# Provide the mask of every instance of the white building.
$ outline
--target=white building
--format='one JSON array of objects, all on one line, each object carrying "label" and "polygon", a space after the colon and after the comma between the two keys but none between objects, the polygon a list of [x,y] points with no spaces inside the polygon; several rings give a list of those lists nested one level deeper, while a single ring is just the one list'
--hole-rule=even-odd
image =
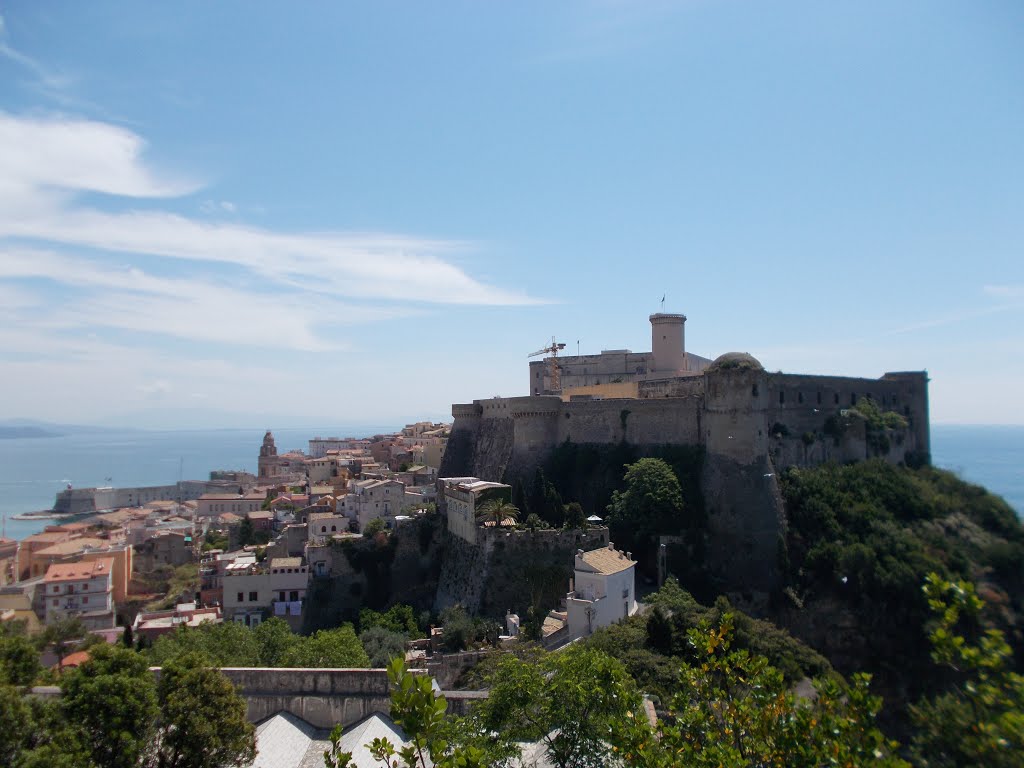
[{"label": "white building", "polygon": [[616,550],[610,541],[607,547],[585,552],[578,550],[574,562],[574,577],[566,600],[568,624],[571,639],[589,636],[594,631],[634,614],[637,609],[635,594],[635,562],[631,557],[631,553]]},{"label": "white building", "polygon": [[350,493],[340,498],[338,504],[340,511],[350,518],[356,520],[360,531],[372,520],[378,518],[384,520],[386,527],[391,529],[394,525],[394,517],[400,514],[405,504],[405,484],[395,480],[378,480],[368,479],[350,483]]},{"label": "white building", "polygon": [[269,565],[242,564],[238,562],[228,567],[222,579],[224,619],[238,621],[253,626],[258,625],[267,614],[283,618],[296,617],[293,623],[300,623],[302,612],[310,575],[309,570],[301,557],[271,558]]},{"label": "white building", "polygon": [[45,598],[45,624],[51,624],[66,617],[77,616],[88,629],[106,629],[114,626],[114,611],[112,574],[114,566],[114,558],[99,558],[94,560],[50,565],[43,580]]},{"label": "white building", "polygon": [[251,492],[243,495],[233,494],[203,494],[197,501],[197,517],[211,517],[226,513],[232,513],[243,517],[247,514],[260,511],[266,498],[266,494],[259,492]]},{"label": "white building", "polygon": [[333,535],[350,532],[349,518],[340,513],[328,512],[310,512],[308,518],[308,541],[321,544],[329,540]]},{"label": "white building", "polygon": [[453,534],[472,544],[477,542],[477,524],[476,517],[480,504],[492,498],[500,498],[508,501],[511,496],[511,486],[505,484],[481,480],[475,477],[460,477],[458,478],[442,478],[440,487],[442,496],[439,500],[446,514],[448,530]]}]

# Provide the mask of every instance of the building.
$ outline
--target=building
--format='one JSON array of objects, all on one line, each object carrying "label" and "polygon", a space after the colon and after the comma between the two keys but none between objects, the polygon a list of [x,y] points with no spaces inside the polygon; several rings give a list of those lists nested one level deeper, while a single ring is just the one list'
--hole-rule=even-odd
[{"label": "building", "polygon": [[206,518],[229,512],[242,516],[260,511],[266,499],[266,494],[261,492],[251,492],[244,494],[236,494],[214,493],[204,494],[197,499],[198,504],[196,513],[198,518]]},{"label": "building", "polygon": [[137,548],[136,557],[140,570],[150,570],[161,565],[176,567],[194,561],[194,545],[191,530],[187,531],[164,530],[156,533],[141,543]]},{"label": "building", "polygon": [[173,632],[180,626],[197,627],[204,623],[218,623],[222,621],[220,607],[198,608],[195,603],[178,604],[173,610],[137,614],[132,627],[134,637],[144,637],[151,642],[156,640],[159,636]]},{"label": "building", "polygon": [[259,453],[258,462],[258,470],[257,475],[260,482],[272,481],[278,477],[279,473],[279,463],[274,438],[270,430],[266,430]]},{"label": "building", "polygon": [[301,557],[274,558],[263,564],[237,562],[228,566],[222,579],[224,619],[245,623],[252,627],[271,615],[286,619],[293,628],[300,628],[305,597],[310,575],[308,567]]},{"label": "building", "polygon": [[107,557],[94,560],[50,565],[43,579],[45,606],[45,623],[49,625],[64,618],[77,616],[88,629],[103,629],[115,626],[112,573],[114,564],[113,558]]},{"label": "building", "polygon": [[635,613],[637,609],[635,590],[635,563],[630,553],[617,550],[610,541],[607,546],[587,552],[578,550],[574,560],[574,576],[566,599],[567,617],[570,639],[589,636],[597,629],[608,626]]},{"label": "building", "polygon": [[339,500],[338,507],[348,517],[356,521],[361,532],[371,520],[379,518],[383,520],[387,528],[392,528],[394,524],[394,517],[400,514],[405,503],[405,485],[401,481],[380,479],[366,479],[350,483],[350,492]]},{"label": "building", "polygon": [[334,535],[349,532],[350,528],[350,519],[343,514],[329,511],[309,512],[307,523],[309,541],[323,544]]},{"label": "building", "polygon": [[555,359],[536,360],[529,363],[529,393],[535,396],[557,394],[585,387],[693,376],[698,375],[713,361],[686,351],[684,328],[687,317],[681,314],[656,313],[650,316],[652,340],[652,352],[634,353],[628,349],[606,350],[594,355],[560,356]]},{"label": "building", "polygon": [[476,477],[441,478],[438,482],[438,506],[447,519],[448,531],[471,544],[477,544],[477,516],[481,505],[490,500],[511,501],[511,486],[500,483],[481,480]]}]

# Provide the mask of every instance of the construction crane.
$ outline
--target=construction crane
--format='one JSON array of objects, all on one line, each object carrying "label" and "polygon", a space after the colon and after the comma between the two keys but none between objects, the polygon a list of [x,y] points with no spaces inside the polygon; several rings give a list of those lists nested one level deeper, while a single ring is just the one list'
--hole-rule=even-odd
[{"label": "construction crane", "polygon": [[560,367],[557,361],[557,356],[558,352],[566,347],[566,344],[557,342],[554,335],[551,340],[551,345],[537,351],[527,356],[531,358],[542,355],[549,354],[550,356],[547,360],[552,392],[561,392],[560,379]]}]

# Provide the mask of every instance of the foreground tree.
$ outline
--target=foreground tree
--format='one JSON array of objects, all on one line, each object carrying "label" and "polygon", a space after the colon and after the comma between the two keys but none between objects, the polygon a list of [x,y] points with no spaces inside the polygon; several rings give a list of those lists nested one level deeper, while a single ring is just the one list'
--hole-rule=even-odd
[{"label": "foreground tree", "polygon": [[974,624],[984,604],[972,584],[963,581],[949,582],[933,573],[928,576],[924,589],[930,607],[939,619],[930,636],[935,662],[949,669],[956,682],[949,692],[910,708],[917,731],[912,746],[914,761],[923,768],[952,768],[981,765],[997,768],[1020,766],[1024,757],[1024,676],[1012,671],[1012,652],[1002,632],[988,629],[977,642],[970,642],[963,634],[964,625]]},{"label": "foreground tree", "polygon": [[[376,738],[367,746],[376,761],[387,768],[481,768],[495,764],[483,751],[472,745],[449,742],[451,721],[446,720],[447,702],[441,694],[434,691],[430,677],[423,675],[414,675],[407,670],[403,659],[397,657],[388,665],[388,676],[393,686],[390,714],[392,719],[405,732],[409,742],[407,746],[397,746],[383,738]],[[331,748],[323,753],[326,768],[349,768],[355,764],[351,753],[342,752],[339,747],[342,731],[339,725],[331,733]]]},{"label": "foreground tree", "polygon": [[718,627],[703,626],[689,633],[699,661],[681,668],[679,688],[672,699],[669,722],[660,722],[658,736],[646,722],[634,717],[613,722],[610,740],[628,765],[662,768],[681,765],[697,768],[737,768],[750,766],[811,767],[829,765],[850,767],[907,768],[908,764],[891,754],[897,745],[887,740],[874,723],[882,702],[868,693],[869,676],[856,674],[846,689],[833,679],[815,682],[816,697],[813,702],[798,699],[788,688],[781,673],[769,665],[765,658],[730,649],[733,623],[727,614]]},{"label": "foreground tree", "polygon": [[577,768],[612,765],[616,760],[607,740],[614,723],[633,720],[642,716],[641,696],[621,663],[598,651],[581,646],[573,646],[561,652],[544,656],[539,663],[529,663],[510,655],[502,658],[490,680],[490,696],[478,706],[477,714],[484,732],[497,732],[514,741],[542,741],[552,763],[560,768]]},{"label": "foreground tree", "polygon": [[99,645],[93,648],[91,659],[62,677],[62,706],[68,723],[80,731],[93,763],[100,768],[132,768],[140,763],[150,743],[158,710],[153,677],[141,655],[116,646]]},{"label": "foreground tree", "polygon": [[224,766],[247,765],[255,758],[255,729],[246,719],[246,705],[229,680],[216,669],[206,666],[203,658],[197,655],[188,655],[163,666],[157,692],[161,714],[156,765],[160,768],[220,768]]}]

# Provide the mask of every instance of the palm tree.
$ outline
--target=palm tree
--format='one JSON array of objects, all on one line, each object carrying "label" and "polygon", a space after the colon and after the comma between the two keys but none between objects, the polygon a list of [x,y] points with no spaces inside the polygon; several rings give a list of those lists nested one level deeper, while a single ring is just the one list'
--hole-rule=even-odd
[{"label": "palm tree", "polygon": [[518,519],[520,512],[516,506],[504,499],[491,499],[482,504],[478,510],[476,516],[477,522],[485,525],[490,524],[496,527],[500,527],[510,523],[514,526]]}]

